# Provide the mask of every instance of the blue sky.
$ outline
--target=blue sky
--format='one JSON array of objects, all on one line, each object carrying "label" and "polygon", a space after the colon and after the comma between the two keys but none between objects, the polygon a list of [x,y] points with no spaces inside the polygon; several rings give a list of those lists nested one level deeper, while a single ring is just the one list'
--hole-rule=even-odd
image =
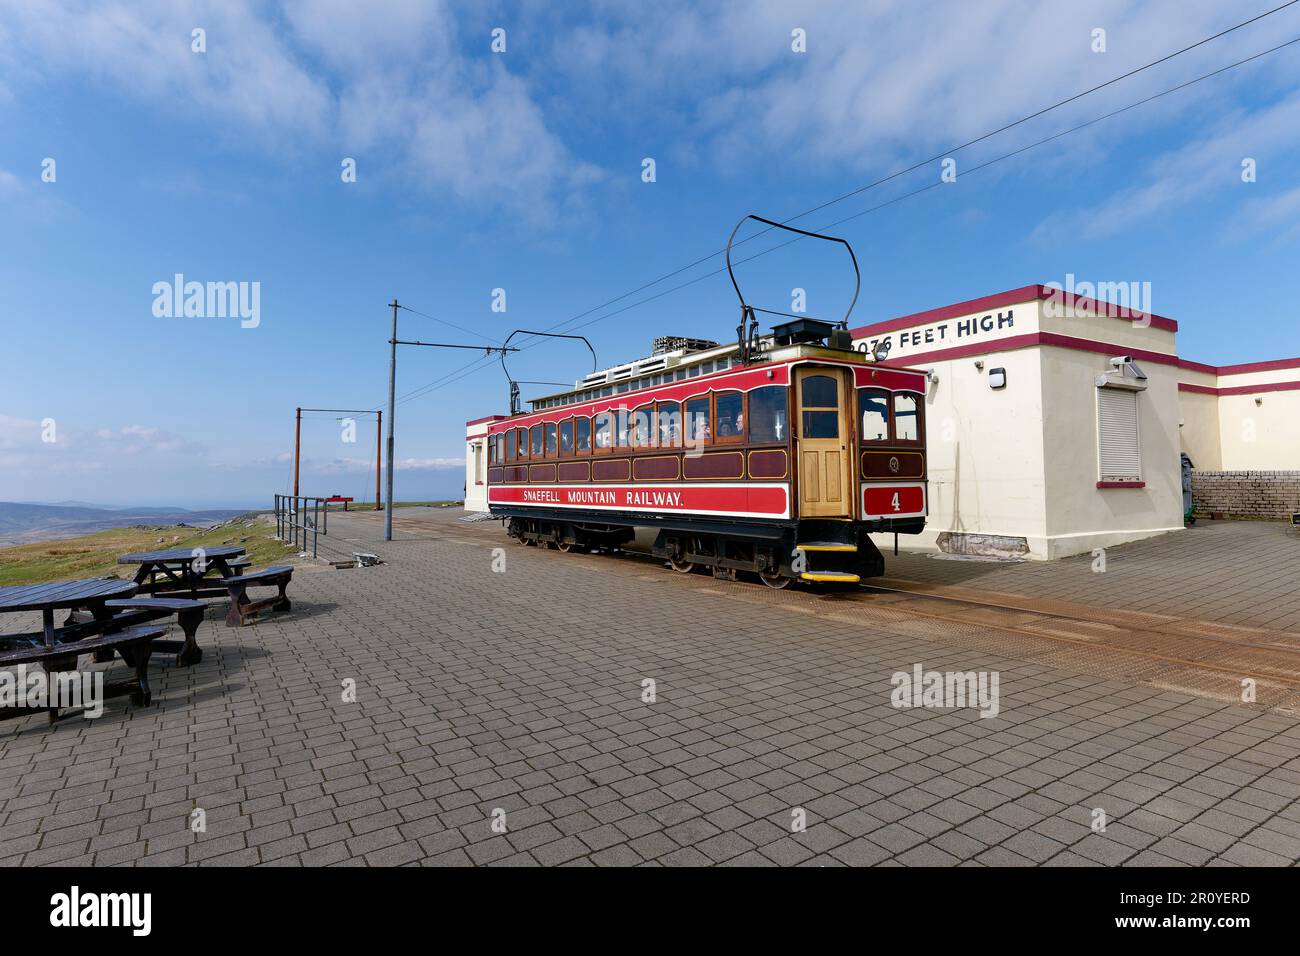
[{"label": "blue sky", "polygon": [[[1103,2],[615,4],[331,2],[134,3],[9,0],[0,18],[0,499],[214,506],[261,505],[288,486],[295,405],[377,409],[387,398],[389,299],[476,332],[474,336],[403,311],[399,334],[428,341],[498,342],[516,328],[548,328],[720,248],[735,222],[750,211],[781,220],[1262,12],[1277,2]],[[1300,44],[975,174],[963,169],[1300,35],[1300,4],[956,155],[958,180],[835,227],[854,244],[864,274],[856,325],[1040,281],[1149,281],[1154,311],[1178,319],[1180,354],[1217,365],[1300,354],[1297,313],[1290,291],[1300,234]],[[499,365],[493,363],[398,404],[398,497],[459,496],[465,420],[506,410],[506,384]],[[734,294],[715,259],[618,304],[625,305],[699,276],[691,286],[586,327],[604,366],[642,355],[660,333],[730,338],[738,317]],[[810,314],[839,315],[850,291],[841,259],[802,242],[739,269],[754,302],[788,309],[792,287],[807,288]],[[373,486],[374,424],[362,419],[353,445],[330,415],[305,424],[303,493],[363,495]],[[153,287],[179,273],[193,281],[260,283],[260,319],[155,316]],[[515,378],[570,381],[590,368],[585,349],[548,341],[512,361]],[[399,397],[464,368],[474,354],[409,348],[399,351]],[[801,220],[799,226],[820,227],[938,180],[938,163]],[[343,159],[356,159],[357,182],[341,181]],[[506,313],[491,311],[495,288],[506,290]],[[791,50],[794,29],[806,31],[806,53]],[[642,182],[644,158],[655,159],[656,182]],[[1244,158],[1255,160],[1255,182],[1241,181]],[[505,53],[490,50],[496,28],[505,30]],[[41,180],[44,159],[55,159],[55,182]],[[206,52],[192,50],[194,28],[205,30]],[[1105,52],[1093,52],[1095,28],[1105,29]]]}]

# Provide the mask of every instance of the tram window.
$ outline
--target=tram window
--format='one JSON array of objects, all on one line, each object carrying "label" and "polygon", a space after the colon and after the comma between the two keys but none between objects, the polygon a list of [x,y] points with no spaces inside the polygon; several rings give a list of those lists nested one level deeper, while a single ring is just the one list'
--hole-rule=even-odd
[{"label": "tram window", "polygon": [[882,442],[889,440],[890,426],[890,411],[887,392],[877,389],[858,389],[859,407],[862,415],[861,442]]},{"label": "tram window", "polygon": [[729,391],[716,394],[715,401],[716,440],[721,443],[743,441],[745,428],[743,410],[743,395],[737,391]]},{"label": "tram window", "polygon": [[660,447],[681,447],[682,441],[681,414],[679,403],[660,403],[658,407],[658,442]]},{"label": "tram window", "polygon": [[557,452],[556,424],[552,423],[548,423],[544,425],[545,447],[545,453],[547,457],[554,457]]},{"label": "tram window", "polygon": [[562,422],[559,427],[559,446],[561,455],[568,455],[572,453],[574,449],[574,433],[573,435],[574,424],[573,420],[569,419]]},{"label": "tram window", "polygon": [[801,386],[801,403],[802,407],[819,408],[834,408],[838,406],[838,389],[836,379],[828,375],[812,375],[803,379]]},{"label": "tram window", "polygon": [[589,452],[591,448],[591,422],[589,418],[581,417],[576,420],[575,425],[575,443],[578,453],[584,453]]},{"label": "tram window", "polygon": [[834,377],[827,375],[811,375],[803,378],[800,386],[801,390],[802,434],[803,438],[837,438],[839,433],[838,384]]},{"label": "tram window", "polygon": [[637,409],[631,413],[629,427],[629,437],[631,446],[637,448],[653,447],[653,405],[648,405]]},{"label": "tram window", "polygon": [[699,398],[689,400],[686,405],[686,442],[688,446],[705,444],[709,442],[711,438],[709,398],[704,396]]},{"label": "tram window", "polygon": [[788,437],[787,389],[783,386],[767,386],[750,391],[748,398],[748,430],[750,443],[785,442]]},{"label": "tram window", "polygon": [[803,437],[812,439],[821,438],[833,439],[838,437],[838,412],[827,410],[804,410],[803,415]]},{"label": "tram window", "polygon": [[515,430],[517,438],[518,459],[526,459],[528,456],[528,433],[526,429],[520,428]]},{"label": "tram window", "polygon": [[614,438],[614,447],[625,448],[629,446],[629,412],[624,406],[616,409],[613,416]]},{"label": "tram window", "polygon": [[612,421],[612,413],[607,411],[596,414],[594,427],[595,435],[595,449],[606,449],[611,447],[613,434]]},{"label": "tram window", "polygon": [[920,440],[920,407],[919,396],[908,393],[894,394],[893,405],[895,420],[895,437],[898,442],[916,442]]},{"label": "tram window", "polygon": [[534,458],[541,458],[543,455],[543,426],[539,424],[533,426],[530,430],[530,456]]}]

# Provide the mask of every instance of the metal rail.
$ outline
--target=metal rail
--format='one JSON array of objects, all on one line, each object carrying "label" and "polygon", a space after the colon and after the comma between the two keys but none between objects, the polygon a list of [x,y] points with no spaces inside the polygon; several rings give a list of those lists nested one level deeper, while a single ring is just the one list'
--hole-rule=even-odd
[{"label": "metal rail", "polygon": [[318,558],[318,537],[327,533],[328,509],[324,498],[275,494],[276,538],[292,545],[302,553],[306,553],[309,540],[312,558]]}]

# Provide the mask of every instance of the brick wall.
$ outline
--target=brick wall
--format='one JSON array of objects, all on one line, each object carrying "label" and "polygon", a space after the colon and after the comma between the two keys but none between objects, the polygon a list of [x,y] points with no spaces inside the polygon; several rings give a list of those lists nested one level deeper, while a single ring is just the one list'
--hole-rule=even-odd
[{"label": "brick wall", "polygon": [[1274,518],[1283,518],[1300,511],[1300,471],[1193,471],[1193,500],[1196,516],[1208,517],[1212,512],[1222,512],[1231,516]]}]

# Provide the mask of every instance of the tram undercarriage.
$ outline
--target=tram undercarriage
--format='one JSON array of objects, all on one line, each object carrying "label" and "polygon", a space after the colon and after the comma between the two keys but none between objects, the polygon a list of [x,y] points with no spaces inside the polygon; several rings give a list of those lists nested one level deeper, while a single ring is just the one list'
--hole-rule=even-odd
[{"label": "tram undercarriage", "polygon": [[[708,570],[717,578],[736,581],[738,572],[751,573],[770,588],[782,589],[797,581],[827,585],[855,585],[864,579],[884,574],[884,559],[868,535],[876,529],[861,523],[806,520],[779,527],[757,527],[744,534],[713,527],[660,527],[650,552],[680,573]],[[508,534],[523,544],[550,547],[563,552],[621,548],[635,537],[634,526],[518,516],[508,518]]]}]

